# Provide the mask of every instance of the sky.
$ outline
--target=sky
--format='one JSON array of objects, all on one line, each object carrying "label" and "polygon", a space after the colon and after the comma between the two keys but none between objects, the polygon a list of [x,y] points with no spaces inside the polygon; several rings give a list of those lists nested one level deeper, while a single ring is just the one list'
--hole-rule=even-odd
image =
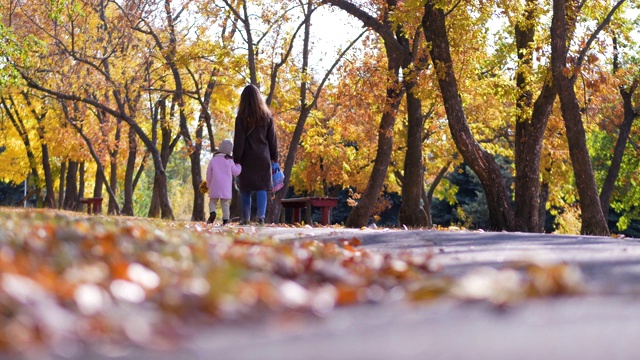
[{"label": "sky", "polygon": [[328,6],[322,6],[312,15],[312,33],[315,43],[311,55],[310,62],[320,69],[325,70],[331,66],[337,57],[337,49],[341,49],[347,46],[362,30],[362,23],[345,12],[341,10],[337,9],[330,11]]}]

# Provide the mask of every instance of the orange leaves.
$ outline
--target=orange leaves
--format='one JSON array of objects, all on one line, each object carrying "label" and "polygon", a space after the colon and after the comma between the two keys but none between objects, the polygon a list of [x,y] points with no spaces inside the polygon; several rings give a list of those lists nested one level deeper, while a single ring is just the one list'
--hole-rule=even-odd
[{"label": "orange leaves", "polygon": [[[86,336],[111,336],[115,333],[127,335],[129,341],[145,343],[154,337],[154,319],[175,316],[186,319],[204,314],[213,315],[210,319],[252,316],[264,310],[279,311],[289,309],[304,310],[324,316],[336,306],[368,301],[381,301],[386,291],[413,277],[428,273],[424,258],[419,260],[371,253],[361,248],[362,242],[359,238],[344,239],[337,242],[302,241],[282,243],[274,240],[258,241],[241,232],[213,234],[209,228],[192,225],[143,220],[76,217],[36,211],[0,214],[0,220],[8,230],[0,248],[0,267],[3,271],[1,293],[15,301],[8,304],[16,314],[28,314],[34,301],[45,301],[83,326],[95,330],[82,332],[77,328],[61,329],[62,335],[82,339]],[[119,316],[123,308],[132,306],[145,309],[136,320],[144,330],[145,337],[126,327]],[[50,339],[22,329],[27,332],[24,340],[48,343]]]},{"label": "orange leaves", "polygon": [[429,279],[418,282],[410,289],[409,298],[417,301],[431,300],[445,296],[470,301],[487,301],[499,305],[521,301],[529,298],[578,294],[582,292],[584,285],[580,269],[578,267],[567,264],[547,264],[523,263],[500,269],[485,267],[476,268],[469,272],[459,279]]},{"label": "orange leaves", "polygon": [[206,181],[207,180],[202,180],[199,186],[199,191],[204,194],[208,194],[209,189],[208,188]]},{"label": "orange leaves", "polygon": [[532,296],[546,296],[567,295],[581,293],[584,287],[582,274],[579,268],[573,265],[563,263],[544,266],[535,264],[527,265],[527,272],[529,279],[527,286],[527,293]]},{"label": "orange leaves", "polygon": [[359,246],[363,243],[362,242],[361,240],[355,237],[351,238],[353,239],[347,240],[343,240],[342,243],[343,248],[354,253],[357,251],[355,247]]},{"label": "orange leaves", "polygon": [[128,218],[86,217],[34,211],[0,212],[0,265],[0,308],[7,319],[0,327],[0,346],[21,350],[37,345],[58,346],[57,341],[82,342],[101,340],[128,342],[143,345],[175,342],[182,326],[196,318],[199,322],[256,318],[268,313],[294,310],[324,316],[329,314],[335,307],[361,303],[374,303],[404,298],[415,301],[449,298],[488,301],[498,304],[534,297],[573,294],[580,290],[581,281],[579,269],[565,264],[548,266],[525,264],[502,270],[487,268],[477,269],[457,280],[434,273],[431,252],[409,252],[387,253],[368,250],[357,236],[328,242],[314,240],[280,241],[255,237],[229,228],[215,230],[192,223],[180,223]]},{"label": "orange leaves", "polygon": [[349,206],[353,206],[357,205],[358,201],[360,200],[362,195],[360,193],[356,192],[351,188],[349,188],[348,191],[348,195],[347,202]]},{"label": "orange leaves", "polygon": [[453,287],[454,282],[452,279],[441,277],[427,279],[413,284],[409,289],[407,296],[408,299],[414,301],[430,301],[449,296],[450,292]]}]

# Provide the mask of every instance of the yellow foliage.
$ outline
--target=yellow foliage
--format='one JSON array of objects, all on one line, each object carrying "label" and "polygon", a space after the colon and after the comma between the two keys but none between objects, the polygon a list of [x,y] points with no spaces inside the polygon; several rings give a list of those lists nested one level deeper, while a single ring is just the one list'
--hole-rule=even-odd
[{"label": "yellow foliage", "polygon": [[572,206],[566,206],[562,211],[557,214],[555,223],[556,233],[561,234],[580,234],[581,224],[581,212],[578,205],[574,205]]}]

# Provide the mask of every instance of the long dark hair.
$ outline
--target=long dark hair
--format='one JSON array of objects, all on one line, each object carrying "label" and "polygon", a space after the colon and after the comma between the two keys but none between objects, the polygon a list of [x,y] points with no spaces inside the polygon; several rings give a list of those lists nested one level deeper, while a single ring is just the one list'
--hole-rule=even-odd
[{"label": "long dark hair", "polygon": [[266,124],[268,120],[272,115],[270,110],[263,99],[257,87],[251,84],[244,88],[241,94],[237,116],[243,120],[248,129]]}]

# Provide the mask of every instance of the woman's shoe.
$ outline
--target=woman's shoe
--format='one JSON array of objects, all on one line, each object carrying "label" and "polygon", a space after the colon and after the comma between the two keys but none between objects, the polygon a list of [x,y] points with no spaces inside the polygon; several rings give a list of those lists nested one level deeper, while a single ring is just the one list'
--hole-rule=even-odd
[{"label": "woman's shoe", "polygon": [[249,221],[245,219],[244,219],[240,221],[239,225],[244,226],[244,225],[248,225],[249,223]]}]

